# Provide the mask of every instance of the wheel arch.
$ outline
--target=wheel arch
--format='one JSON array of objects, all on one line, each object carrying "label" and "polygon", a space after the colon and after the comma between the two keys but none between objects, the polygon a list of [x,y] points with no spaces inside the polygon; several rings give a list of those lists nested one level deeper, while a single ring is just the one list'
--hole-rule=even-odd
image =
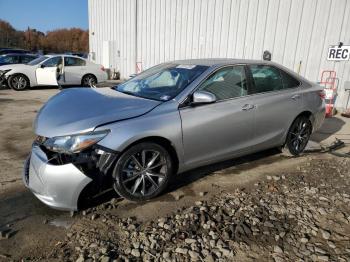
[{"label": "wheel arch", "polygon": [[310,119],[312,127],[313,127],[313,125],[314,119],[313,114],[312,112],[308,110],[303,110],[305,111],[300,112],[293,120],[289,125],[288,128],[285,133],[283,139],[283,145],[281,146],[284,146],[287,138],[288,133],[293,124],[299,117],[304,116]]},{"label": "wheel arch", "polygon": [[20,75],[24,76],[28,81],[28,87],[31,87],[31,84],[30,77],[24,73],[20,72],[16,72],[14,73],[10,75],[9,75],[7,79],[8,79],[8,85],[10,80],[10,79],[15,76]]}]

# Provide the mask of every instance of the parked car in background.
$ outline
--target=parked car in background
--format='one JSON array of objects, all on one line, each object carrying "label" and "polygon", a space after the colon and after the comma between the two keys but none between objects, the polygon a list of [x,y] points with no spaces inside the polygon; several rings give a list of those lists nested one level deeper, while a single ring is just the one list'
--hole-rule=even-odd
[{"label": "parked car in background", "polygon": [[134,201],[143,201],[155,197],[164,191],[176,174],[198,167],[271,148],[282,147],[291,155],[298,155],[302,153],[312,133],[321,126],[325,115],[324,93],[321,87],[275,63],[262,61],[221,59],[217,60],[204,59],[178,61],[162,64],[147,70],[114,88],[82,89],[69,89],[61,92],[49,100],[39,112],[34,125],[36,137],[30,155],[25,164],[24,179],[25,185],[43,202],[50,206],[61,209],[76,210],[79,206],[79,197],[92,195],[113,187],[119,195]]},{"label": "parked car in background", "polygon": [[61,75],[59,82],[60,85],[73,85],[92,86],[100,82],[107,80],[107,74],[102,66],[76,56],[66,55],[46,55],[33,60],[26,64],[21,65],[19,64],[0,66],[0,71],[5,72],[4,75],[9,86],[15,90],[23,90],[29,87],[48,85],[57,86],[57,68],[60,67]]},{"label": "parked car in background", "polygon": [[30,51],[22,49],[6,48],[0,48],[0,55],[13,53],[22,54],[30,53]]},{"label": "parked car in background", "polygon": [[37,56],[39,55],[31,54],[11,53],[10,54],[0,55],[0,66],[4,65],[15,64],[26,64],[35,59],[39,57]]}]

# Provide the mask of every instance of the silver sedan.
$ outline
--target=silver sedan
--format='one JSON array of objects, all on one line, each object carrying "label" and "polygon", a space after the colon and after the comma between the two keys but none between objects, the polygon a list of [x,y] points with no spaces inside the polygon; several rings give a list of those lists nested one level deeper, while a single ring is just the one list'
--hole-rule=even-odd
[{"label": "silver sedan", "polygon": [[263,61],[220,59],[174,61],[158,65],[113,88],[85,89],[74,89],[64,90],[49,100],[39,112],[35,122],[35,132],[37,136],[25,166],[23,179],[26,185],[41,201],[52,207],[67,210],[75,210],[81,207],[86,200],[107,189],[114,188],[119,195],[134,201],[143,201],[155,197],[164,191],[176,174],[201,166],[275,147],[281,147],[291,155],[298,155],[302,153],[312,132],[319,128],[323,121],[325,113],[324,94],[321,87],[277,64]]}]

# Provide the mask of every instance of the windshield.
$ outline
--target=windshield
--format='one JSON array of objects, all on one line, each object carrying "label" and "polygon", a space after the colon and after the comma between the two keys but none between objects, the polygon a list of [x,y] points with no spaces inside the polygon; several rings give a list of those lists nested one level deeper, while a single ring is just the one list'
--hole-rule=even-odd
[{"label": "windshield", "polygon": [[48,58],[50,58],[46,56],[43,56],[39,57],[33,60],[26,64],[31,65],[36,65],[40,63]]},{"label": "windshield", "polygon": [[167,64],[162,64],[151,68],[145,71],[124,83],[117,86],[116,89],[121,92],[145,98],[163,101],[167,101],[173,98],[178,94],[195,79],[205,71],[209,66],[197,65],[184,65],[169,63]]}]

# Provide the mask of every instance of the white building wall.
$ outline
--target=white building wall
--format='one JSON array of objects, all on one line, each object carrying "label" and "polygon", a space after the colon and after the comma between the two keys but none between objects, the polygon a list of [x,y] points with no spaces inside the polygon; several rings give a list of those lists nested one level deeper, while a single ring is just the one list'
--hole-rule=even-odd
[{"label": "white building wall", "polygon": [[350,81],[350,61],[342,62],[326,61],[327,53],[329,45],[338,44],[340,40],[345,44],[350,44],[350,0],[344,0],[89,0],[90,51],[95,53],[96,63],[102,63],[103,47],[104,41],[110,41],[110,67],[120,70],[122,77],[127,77],[136,71],[136,62],[140,62],[145,69],[162,62],[176,59],[222,57],[257,59],[261,59],[263,51],[268,49],[272,54],[272,60],[282,64],[297,72],[301,60],[300,74],[313,81],[320,81],[321,70],[336,70],[339,79],[340,97],[338,101],[338,106],[344,106],[347,98],[343,93],[344,81]]}]

